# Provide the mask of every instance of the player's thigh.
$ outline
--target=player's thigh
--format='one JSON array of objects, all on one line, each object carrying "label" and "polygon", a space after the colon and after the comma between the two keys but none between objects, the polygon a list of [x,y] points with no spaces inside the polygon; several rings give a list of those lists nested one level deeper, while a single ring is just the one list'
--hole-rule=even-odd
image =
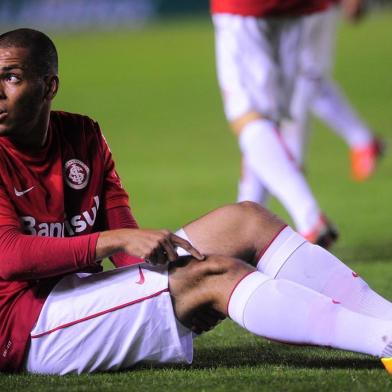
[{"label": "player's thigh", "polygon": [[210,306],[217,311],[223,314],[227,315],[227,305],[231,294],[234,288],[243,277],[256,270],[242,260],[235,258],[217,255],[210,255],[202,262],[191,257],[187,257],[180,259],[175,262],[170,264],[170,289],[176,314],[178,318],[184,325],[191,326],[191,321],[195,311],[200,308],[206,306]]},{"label": "player's thigh", "polygon": [[87,372],[117,370],[127,368],[141,361],[160,363],[177,362],[190,362],[192,358],[192,340],[190,332],[179,324],[175,317],[168,287],[168,277],[167,268],[152,268],[145,264],[139,266],[122,268],[98,274],[81,277],[76,274],[70,275],[59,282],[46,301],[38,320],[31,333],[31,341],[26,360],[26,368],[29,372],[51,374],[83,373]]},{"label": "player's thigh", "polygon": [[278,89],[279,70],[277,68],[274,43],[271,37],[270,22],[264,19],[226,14],[215,14],[213,20],[215,29],[216,57],[218,80],[222,91],[225,113],[229,121],[235,120],[249,112],[256,111],[265,116],[275,119],[279,116]]}]

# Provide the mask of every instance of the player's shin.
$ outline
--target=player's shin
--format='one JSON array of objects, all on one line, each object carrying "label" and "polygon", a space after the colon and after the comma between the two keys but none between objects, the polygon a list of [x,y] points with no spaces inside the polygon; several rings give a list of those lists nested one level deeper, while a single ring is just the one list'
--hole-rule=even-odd
[{"label": "player's shin", "polygon": [[345,307],[355,312],[382,319],[392,320],[392,304],[372,290],[364,280],[332,254],[320,247],[307,242],[290,228],[286,227],[273,241],[260,259],[257,266],[258,270],[273,278],[284,279],[295,282],[337,300]]},{"label": "player's shin", "polygon": [[271,339],[288,343],[325,346],[364,353],[379,357],[391,355],[390,343],[392,339],[392,322],[376,319],[350,311],[328,297],[295,283],[281,279],[272,279],[259,272],[254,272],[245,277],[234,289],[228,305],[229,316],[240,325],[254,334]]}]

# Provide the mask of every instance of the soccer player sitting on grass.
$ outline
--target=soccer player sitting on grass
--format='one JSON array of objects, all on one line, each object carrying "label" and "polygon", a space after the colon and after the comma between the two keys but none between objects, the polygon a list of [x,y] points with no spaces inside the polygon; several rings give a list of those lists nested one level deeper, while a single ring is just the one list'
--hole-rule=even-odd
[{"label": "soccer player sitting on grass", "polygon": [[[64,374],[126,369],[141,361],[156,363],[192,362],[192,330],[198,333],[209,329],[221,318],[227,316],[246,329],[260,336],[290,343],[326,346],[384,357],[392,357],[392,304],[377,294],[356,274],[325,250],[308,242],[268,211],[254,203],[246,202],[222,207],[186,225],[174,235],[169,230],[139,230],[128,206],[128,198],[115,171],[111,154],[97,123],[81,115],[49,111],[58,87],[56,48],[47,36],[35,30],[20,29],[0,35],[0,369],[6,371],[26,370],[31,373]],[[100,260],[109,256],[118,268],[100,274]]]}]

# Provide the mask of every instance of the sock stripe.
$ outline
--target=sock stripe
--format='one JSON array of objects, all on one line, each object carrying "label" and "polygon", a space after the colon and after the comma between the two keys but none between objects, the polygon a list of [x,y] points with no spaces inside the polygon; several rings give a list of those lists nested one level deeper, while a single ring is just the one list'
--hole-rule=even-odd
[{"label": "sock stripe", "polygon": [[227,313],[231,319],[243,327],[245,327],[243,317],[246,306],[251,294],[260,286],[266,282],[273,279],[258,271],[252,271],[240,279],[234,287],[231,293],[227,306]]},{"label": "sock stripe", "polygon": [[287,225],[278,234],[269,245],[260,259],[257,264],[257,269],[267,275],[275,278],[282,267],[291,255],[301,246],[307,241],[304,238]]},{"label": "sock stripe", "polygon": [[236,283],[232,289],[231,293],[230,293],[226,308],[226,314],[229,315],[229,305],[232,297],[235,290],[242,281],[248,276],[254,272],[255,271],[251,271],[249,272],[239,279],[237,283]]},{"label": "sock stripe", "polygon": [[288,225],[286,223],[274,236],[260,252],[258,255],[256,260],[260,260],[266,252],[270,246],[274,241],[287,226],[288,228]]}]

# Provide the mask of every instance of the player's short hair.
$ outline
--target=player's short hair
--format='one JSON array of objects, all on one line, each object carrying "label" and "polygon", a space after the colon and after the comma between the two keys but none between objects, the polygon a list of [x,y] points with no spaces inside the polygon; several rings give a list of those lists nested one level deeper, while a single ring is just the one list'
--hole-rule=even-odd
[{"label": "player's short hair", "polygon": [[37,30],[26,28],[21,28],[19,29],[13,30],[0,35],[0,48],[11,48],[9,47],[25,48],[29,49],[29,66],[40,76],[46,76],[52,74],[58,75],[58,57],[56,48],[52,40],[45,34]]}]

